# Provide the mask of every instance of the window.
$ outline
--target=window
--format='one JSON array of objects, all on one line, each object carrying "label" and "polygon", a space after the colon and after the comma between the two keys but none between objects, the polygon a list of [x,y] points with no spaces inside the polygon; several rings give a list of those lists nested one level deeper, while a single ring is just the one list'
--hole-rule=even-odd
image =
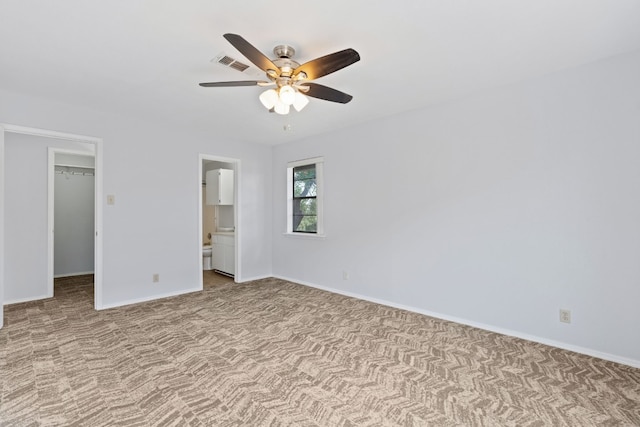
[{"label": "window", "polygon": [[288,200],[287,219],[287,233],[295,234],[300,233],[319,236],[323,234],[322,207],[322,186],[323,158],[315,158],[288,163],[287,172],[288,176],[287,183],[287,196]]}]

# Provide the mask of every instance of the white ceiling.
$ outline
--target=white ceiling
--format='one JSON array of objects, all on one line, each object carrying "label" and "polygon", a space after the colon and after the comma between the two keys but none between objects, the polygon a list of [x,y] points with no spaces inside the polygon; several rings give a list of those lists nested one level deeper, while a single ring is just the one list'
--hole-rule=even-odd
[{"label": "white ceiling", "polygon": [[[0,5],[0,88],[108,111],[168,122],[235,140],[277,144],[456,99],[478,91],[515,82],[640,48],[640,0],[399,0],[393,1],[339,0],[283,2],[279,1],[147,0],[1,0]],[[228,32],[239,34],[271,58],[274,45],[290,44],[297,50],[296,58],[300,63],[349,47],[359,51],[362,61],[316,81],[355,96],[352,102],[344,105],[313,99],[303,112],[282,116],[266,112],[259,101],[260,87],[201,88],[199,82],[254,79],[209,61],[222,52],[248,63],[221,35]],[[291,131],[282,130],[289,123]]]}]

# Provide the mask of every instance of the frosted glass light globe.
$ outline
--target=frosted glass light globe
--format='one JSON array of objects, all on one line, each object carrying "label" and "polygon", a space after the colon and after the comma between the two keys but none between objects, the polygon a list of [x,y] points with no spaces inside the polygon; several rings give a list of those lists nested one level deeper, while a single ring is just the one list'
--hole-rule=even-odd
[{"label": "frosted glass light globe", "polygon": [[286,115],[288,114],[290,110],[290,106],[279,101],[275,104],[274,109],[274,110],[277,114]]},{"label": "frosted glass light globe", "polygon": [[293,104],[293,106],[299,113],[309,102],[309,100],[306,96],[299,92],[295,92],[295,100]]},{"label": "frosted glass light globe", "polygon": [[291,105],[295,102],[295,98],[296,92],[291,86],[285,85],[287,86],[282,86],[279,90],[279,95],[280,99],[283,103],[287,105]]},{"label": "frosted glass light globe", "polygon": [[261,102],[265,107],[266,108],[270,110],[270,109],[274,108],[275,104],[279,101],[277,92],[273,89],[269,89],[261,94],[259,98]]}]

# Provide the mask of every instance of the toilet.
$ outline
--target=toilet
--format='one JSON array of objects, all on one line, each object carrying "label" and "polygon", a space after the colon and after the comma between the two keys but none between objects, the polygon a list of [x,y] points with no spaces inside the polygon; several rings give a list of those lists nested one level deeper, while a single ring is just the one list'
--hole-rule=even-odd
[{"label": "toilet", "polygon": [[203,254],[203,270],[212,270],[212,247],[209,243],[209,245],[203,245],[202,256]]}]

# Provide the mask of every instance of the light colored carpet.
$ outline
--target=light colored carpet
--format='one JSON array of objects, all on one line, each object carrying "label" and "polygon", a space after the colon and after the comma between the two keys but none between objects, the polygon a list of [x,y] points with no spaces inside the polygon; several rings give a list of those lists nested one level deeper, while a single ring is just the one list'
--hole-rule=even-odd
[{"label": "light colored carpet", "polygon": [[148,426],[152,425],[227,426],[626,426],[640,425],[640,370],[549,347],[274,279],[266,279],[244,284],[227,283],[208,287],[202,292],[98,312],[93,310],[92,286],[77,279],[56,285],[56,298],[5,307],[5,326],[0,332],[0,426],[72,425],[85,426]]}]

